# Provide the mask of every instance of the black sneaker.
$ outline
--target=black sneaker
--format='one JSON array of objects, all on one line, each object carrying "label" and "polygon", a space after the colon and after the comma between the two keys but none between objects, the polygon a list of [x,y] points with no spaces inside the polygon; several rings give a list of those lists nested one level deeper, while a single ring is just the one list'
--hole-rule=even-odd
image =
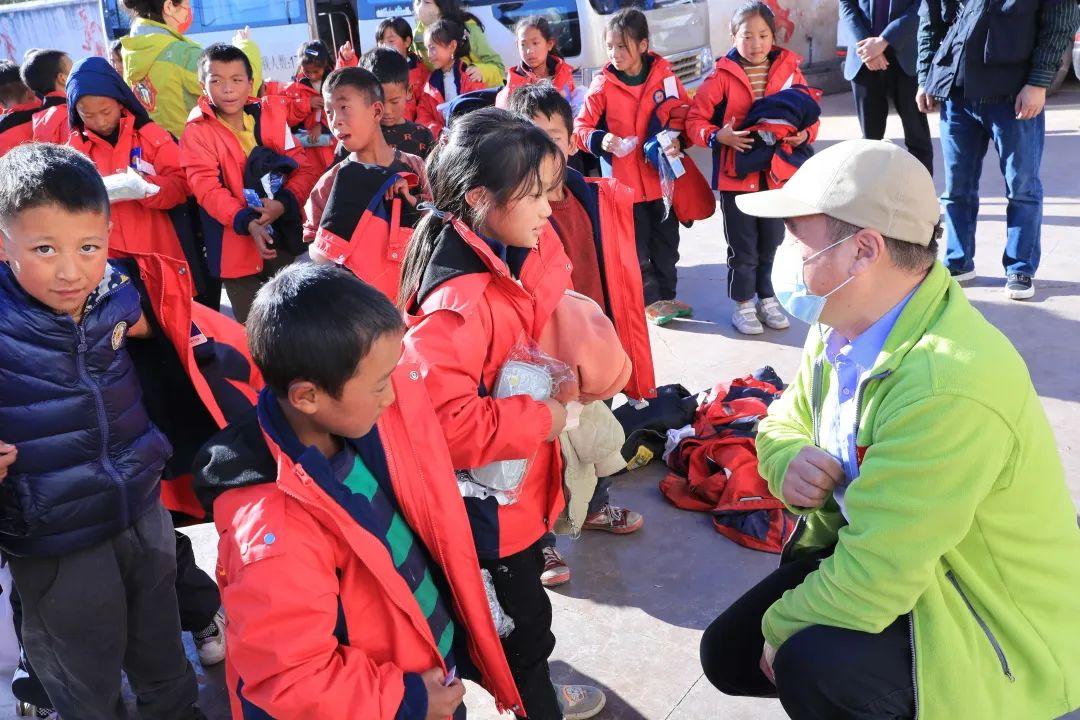
[{"label": "black sneaker", "polygon": [[1019,273],[1012,273],[1007,276],[1007,280],[1005,288],[1007,296],[1011,299],[1018,300],[1031,298],[1034,294],[1033,281],[1032,277]]},{"label": "black sneaker", "polygon": [[961,284],[976,279],[977,275],[976,271],[974,269],[965,271],[950,269],[949,271],[952,278]]}]

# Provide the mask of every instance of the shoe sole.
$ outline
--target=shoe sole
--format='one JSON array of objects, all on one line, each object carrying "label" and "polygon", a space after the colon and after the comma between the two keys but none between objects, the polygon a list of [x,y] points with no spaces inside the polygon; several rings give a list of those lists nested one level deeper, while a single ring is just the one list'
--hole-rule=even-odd
[{"label": "shoe sole", "polygon": [[1022,290],[1006,290],[1006,293],[1009,299],[1018,300],[1030,299],[1035,295],[1034,287]]},{"label": "shoe sole", "polygon": [[951,277],[959,283],[963,283],[971,281],[977,278],[977,272],[973,270],[962,273],[955,275]]},{"label": "shoe sole", "polygon": [[607,532],[611,534],[620,535],[624,535],[633,533],[639,530],[643,527],[644,521],[643,519],[634,525],[621,528],[616,528],[604,525],[591,525],[587,523],[583,524],[582,529],[586,530]]},{"label": "shoe sole", "polygon": [[570,572],[568,570],[565,574],[561,574],[550,578],[541,578],[542,585],[547,588],[557,587],[565,584],[569,582],[571,578]]},{"label": "shoe sole", "polygon": [[679,317],[676,313],[672,315],[668,315],[662,316],[655,318],[647,318],[648,322],[656,326],[663,326],[671,322]]},{"label": "shoe sole", "polygon": [[733,326],[736,330],[738,332],[744,335],[753,336],[760,335],[764,333],[764,327],[756,329],[748,330],[744,330],[733,324]]},{"label": "shoe sole", "polygon": [[566,714],[563,715],[564,720],[588,720],[602,712],[606,705],[606,695],[603,695],[598,706],[589,710],[576,713]]}]

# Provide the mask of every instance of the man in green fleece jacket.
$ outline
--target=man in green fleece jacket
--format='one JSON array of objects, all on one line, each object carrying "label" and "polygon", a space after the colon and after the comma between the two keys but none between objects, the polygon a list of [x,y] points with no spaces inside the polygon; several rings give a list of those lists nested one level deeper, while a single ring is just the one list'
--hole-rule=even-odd
[{"label": "man in green fleece jacket", "polygon": [[936,256],[939,210],[931,176],[915,158],[889,142],[861,140],[834,145],[809,159],[782,190],[743,195],[736,202],[749,215],[785,218],[788,233],[772,271],[778,298],[792,314],[812,324],[797,377],[758,429],[759,471],[799,520],[778,569],[729,607],[706,631],[701,646],[702,665],[711,682],[728,695],[777,696],[794,718],[1050,719],[1080,706],[1080,533],[1049,424],[1023,361],[1009,341],[974,309]]}]

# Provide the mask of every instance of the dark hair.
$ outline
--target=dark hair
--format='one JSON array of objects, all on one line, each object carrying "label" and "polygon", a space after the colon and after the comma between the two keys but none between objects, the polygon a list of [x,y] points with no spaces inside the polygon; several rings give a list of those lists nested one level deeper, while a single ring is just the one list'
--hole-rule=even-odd
[{"label": "dark hair", "polygon": [[514,32],[515,36],[519,35],[531,28],[537,30],[545,41],[551,41],[555,39],[549,22],[544,16],[538,15],[530,15],[519,20],[514,27]]},{"label": "dark hair", "polygon": [[0,103],[6,106],[15,104],[24,98],[29,91],[21,77],[19,66],[10,60],[2,60],[0,64]]},{"label": "dark hair", "polygon": [[122,42],[120,39],[116,39],[109,45],[109,49],[110,53],[120,53],[122,50]]},{"label": "dark hair", "polygon": [[200,83],[204,83],[209,75],[211,62],[242,62],[249,80],[254,80],[253,68],[248,57],[239,47],[226,43],[214,43],[206,47],[198,59],[198,77]]},{"label": "dark hair", "polygon": [[451,42],[457,42],[454,58],[460,59],[468,56],[471,52],[470,42],[464,25],[456,21],[443,17],[426,29],[427,41],[447,47]]},{"label": "dark hair", "polygon": [[[901,240],[882,235],[888,255],[896,267],[909,273],[924,273],[936,263],[939,248],[937,238],[932,238],[927,246]],[[830,242],[837,242],[858,232],[864,228],[833,217],[826,215],[826,231]]]},{"label": "dark hair", "polygon": [[56,206],[70,213],[95,212],[109,216],[110,204],[105,185],[95,165],[86,156],[70,147],[47,143],[31,143],[18,146],[7,153],[0,160],[0,226],[6,227],[9,220],[24,211],[43,206]]},{"label": "dark hair", "polygon": [[476,23],[480,30],[484,31],[485,28],[481,20],[475,15],[465,10],[459,0],[434,0],[435,5],[439,8],[441,18],[449,19],[457,21],[463,26],[470,21]]},{"label": "dark hair", "polygon": [[396,84],[408,87],[410,70],[408,62],[401,54],[390,48],[378,47],[361,56],[360,67],[372,73],[380,84]]},{"label": "dark hair", "polygon": [[618,33],[623,37],[624,41],[637,43],[643,40],[649,40],[650,35],[647,19],[643,12],[635,7],[630,7],[621,10],[611,17],[606,26],[606,31]]},{"label": "dark hair", "polygon": [[174,5],[180,5],[182,0],[122,0],[122,4],[129,14],[137,17],[163,23],[164,21],[163,9],[166,2],[173,2]]},{"label": "dark hair", "polygon": [[550,81],[545,80],[541,82],[520,86],[510,95],[508,109],[531,120],[534,116],[539,115],[549,118],[560,117],[565,123],[568,133],[573,132],[573,115],[571,105],[563,95],[556,89]]},{"label": "dark hair", "polygon": [[322,91],[325,96],[329,96],[333,91],[340,87],[352,87],[364,96],[368,104],[384,101],[384,96],[380,82],[370,71],[360,67],[345,67],[333,71],[324,81]]},{"label": "dark hair", "polygon": [[299,66],[314,64],[323,68],[332,69],[336,63],[330,51],[323,41],[317,39],[303,42],[297,50],[297,61]]},{"label": "dark hair", "polygon": [[56,80],[61,71],[62,61],[69,56],[64,51],[53,49],[39,49],[28,52],[21,67],[20,73],[23,83],[39,96],[44,96],[55,90]]},{"label": "dark hair", "polygon": [[285,267],[258,291],[245,324],[251,356],[269,387],[280,397],[287,396],[289,384],[299,380],[309,381],[335,398],[339,398],[347,381],[355,375],[358,367],[380,337],[404,329],[404,324],[400,314],[386,296],[345,269],[332,264],[299,263]]},{"label": "dark hair", "polygon": [[385,30],[391,30],[397,35],[404,40],[411,40],[414,36],[413,30],[409,23],[402,17],[385,18],[378,24],[376,32],[376,43],[381,43]]},{"label": "dark hair", "polygon": [[732,35],[736,34],[741,26],[751,18],[757,15],[768,25],[775,39],[776,31],[776,22],[774,12],[766,3],[759,0],[752,0],[738,7],[732,17],[730,24],[730,31]]},{"label": "dark hair", "polygon": [[[446,142],[436,146],[427,162],[427,171],[433,204],[440,212],[453,214],[475,230],[483,225],[488,208],[474,208],[465,201],[465,194],[472,189],[483,186],[494,195],[496,206],[503,206],[534,192],[548,190],[542,186],[541,166],[544,158],[553,158],[560,166],[558,174],[562,178],[565,158],[550,138],[529,120],[504,110],[492,107],[480,109],[460,117],[451,126]],[[402,270],[400,301],[403,306],[418,289],[443,227],[448,222],[429,212],[418,223],[408,247]]]}]

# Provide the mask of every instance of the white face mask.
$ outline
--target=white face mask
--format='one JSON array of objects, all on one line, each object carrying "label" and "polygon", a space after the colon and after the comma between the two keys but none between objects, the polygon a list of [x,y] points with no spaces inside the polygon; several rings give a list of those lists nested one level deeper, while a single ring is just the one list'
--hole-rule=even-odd
[{"label": "white face mask", "polygon": [[803,261],[796,244],[785,242],[777,250],[773,264],[771,276],[777,299],[789,314],[810,325],[817,324],[828,298],[854,279],[853,275],[831,291],[822,296],[813,294],[805,284],[804,269],[806,264],[854,236],[852,234],[832,244]]}]

